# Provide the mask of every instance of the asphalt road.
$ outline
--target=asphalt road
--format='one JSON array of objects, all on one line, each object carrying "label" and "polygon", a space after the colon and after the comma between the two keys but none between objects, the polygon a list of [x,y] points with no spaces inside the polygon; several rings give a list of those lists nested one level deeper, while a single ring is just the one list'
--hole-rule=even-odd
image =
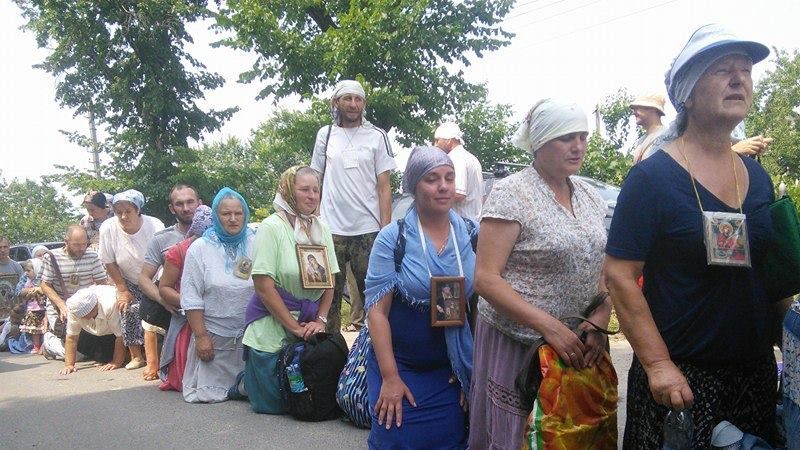
[{"label": "asphalt road", "polygon": [[[365,449],[368,432],[341,421],[310,423],[297,421],[287,416],[275,416],[252,413],[247,402],[231,401],[218,404],[186,404],[179,393],[158,391],[156,382],[144,382],[141,377],[141,370],[129,371],[122,369],[101,373],[90,362],[78,363],[76,373],[66,376],[57,374],[64,362],[47,360],[37,355],[15,355],[0,352],[0,449],[40,448],[48,449],[97,448],[109,449],[136,448],[205,449],[243,448],[276,449]],[[620,404],[619,409],[619,429],[624,423],[626,374],[630,363],[631,351],[626,341],[612,342],[612,354],[619,377]]]}]

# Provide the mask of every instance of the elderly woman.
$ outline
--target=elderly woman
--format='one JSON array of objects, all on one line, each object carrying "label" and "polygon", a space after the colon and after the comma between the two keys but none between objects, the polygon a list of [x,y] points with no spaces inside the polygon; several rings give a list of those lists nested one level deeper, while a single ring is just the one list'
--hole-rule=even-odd
[{"label": "elderly woman", "polygon": [[141,210],[145,201],[144,196],[137,190],[128,190],[114,195],[112,205],[115,217],[105,221],[100,228],[100,237],[99,256],[117,290],[117,298],[123,324],[123,342],[130,351],[132,360],[124,367],[130,370],[141,368],[146,364],[142,356],[142,347],[144,339],[139,307],[143,294],[138,286],[138,277],[142,267],[147,246],[155,233],[164,229],[163,223],[156,218],[142,214]]},{"label": "elderly woman", "polygon": [[[180,309],[180,280],[182,275],[186,254],[191,244],[203,235],[213,224],[211,208],[205,205],[199,205],[195,211],[191,225],[187,231],[185,239],[169,248],[164,255],[163,271],[158,285],[160,297],[174,308]],[[191,335],[191,330],[183,314],[173,314],[164,340],[160,362],[159,375],[162,381],[158,389],[182,391],[182,383],[186,362],[186,353]]]},{"label": "elderly woman", "polygon": [[333,289],[304,288],[296,245],[320,245],[325,247],[332,276],[339,271],[330,230],[315,214],[320,200],[320,184],[318,174],[310,167],[294,166],[282,174],[273,204],[276,212],[264,220],[259,226],[256,238],[253,277],[256,293],[248,306],[244,342],[247,352],[243,383],[253,410],[260,413],[281,414],[283,409],[276,370],[280,348],[287,343],[308,338],[315,333],[324,332],[333,297]]},{"label": "elderly woman", "polygon": [[180,285],[181,291],[180,302],[192,331],[183,378],[183,396],[185,401],[194,403],[201,402],[213,403],[227,400],[227,391],[243,367],[242,354],[242,339],[246,306],[254,291],[249,272],[241,269],[252,266],[254,233],[246,226],[250,215],[246,201],[240,194],[229,188],[222,188],[212,202],[212,227],[190,246],[186,256]]},{"label": "elderly woman", "polygon": [[[472,336],[467,322],[449,327],[432,327],[431,285],[440,277],[458,277],[463,284],[462,293],[466,299],[472,294],[475,258],[466,222],[451,210],[455,195],[455,173],[453,164],[447,154],[435,147],[415,147],[409,158],[403,179],[403,191],[414,195],[414,204],[401,221],[387,226],[379,233],[370,256],[365,298],[373,350],[367,356],[367,379],[372,424],[368,442],[370,449],[409,448],[466,449],[467,439],[465,394],[468,394],[472,372]],[[398,262],[396,251],[403,227],[404,255]]]},{"label": "elderly woman", "polygon": [[[756,161],[738,156],[731,149],[730,132],[746,115],[752,102],[752,65],[768,56],[768,48],[756,42],[742,41],[714,24],[697,29],[673,63],[666,79],[667,91],[679,115],[655,144],[657,153],[631,170],[620,193],[608,240],[607,281],[619,319],[635,354],[628,377],[627,423],[625,428],[624,449],[659,448],[663,421],[668,411],[692,407],[694,426],[693,449],[709,449],[713,427],[724,419],[744,431],[775,442],[775,363],[769,319],[770,309],[786,303],[766,297],[761,269],[772,228],[768,205],[774,200],[772,181]],[[717,238],[725,224],[732,225],[737,238],[733,247],[719,245]],[[642,274],[644,282],[642,290],[636,284]]]},{"label": "elderly woman", "polygon": [[[576,105],[547,98],[535,104],[518,131],[516,144],[533,155],[533,165],[498,182],[488,198],[482,213],[476,272],[476,288],[481,297],[475,335],[475,364],[471,402],[469,448],[519,449],[531,405],[526,405],[514,387],[514,379],[526,362],[524,357],[532,343],[543,337],[553,348],[566,365],[579,369],[595,364],[601,356],[606,343],[604,335],[592,331],[588,325],[560,321],[559,317],[580,315],[599,290],[606,233],[604,227],[605,203],[595,189],[573,176],[579,171],[587,148],[588,123],[585,113]],[[588,319],[602,327],[607,326],[611,312],[610,302],[606,300]],[[587,335],[582,341],[576,333],[576,327]]]}]

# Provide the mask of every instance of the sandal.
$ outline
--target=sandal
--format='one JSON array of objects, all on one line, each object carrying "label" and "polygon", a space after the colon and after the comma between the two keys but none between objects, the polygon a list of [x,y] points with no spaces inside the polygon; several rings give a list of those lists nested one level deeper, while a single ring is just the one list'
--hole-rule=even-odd
[{"label": "sandal", "polygon": [[151,371],[145,370],[143,373],[143,377],[145,381],[152,381],[159,380],[159,377],[157,371]]},{"label": "sandal", "polygon": [[133,370],[141,368],[145,366],[146,366],[146,362],[142,360],[137,361],[133,360],[132,360],[127,364],[125,365],[125,369],[129,370]]}]

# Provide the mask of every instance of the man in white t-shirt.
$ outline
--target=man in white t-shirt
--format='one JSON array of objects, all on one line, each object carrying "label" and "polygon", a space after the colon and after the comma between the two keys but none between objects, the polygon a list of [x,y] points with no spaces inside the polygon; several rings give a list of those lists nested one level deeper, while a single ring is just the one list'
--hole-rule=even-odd
[{"label": "man in white t-shirt", "polygon": [[68,313],[64,365],[60,373],[66,375],[76,371],[75,366],[78,338],[82,329],[94,336],[114,335],[116,337],[112,361],[100,367],[101,371],[115,370],[121,367],[125,358],[125,349],[122,338],[122,329],[119,309],[116,299],[116,287],[108,285],[94,285],[79,290],[66,301]]},{"label": "man in white t-shirt", "polygon": [[655,140],[664,130],[661,119],[664,114],[665,99],[663,95],[658,94],[642,95],[635,99],[630,106],[635,118],[636,124],[644,129],[646,134],[637,141],[633,152],[634,160],[634,164],[640,162],[653,154],[655,150],[653,146]]},{"label": "man in white t-shirt", "polygon": [[455,174],[455,199],[452,209],[458,214],[477,222],[481,213],[484,187],[483,183],[482,166],[476,157],[464,148],[463,135],[457,123],[447,122],[440,125],[434,133],[434,145],[446,152],[454,164]]},{"label": "man in white t-shirt", "polygon": [[[311,163],[311,167],[322,175],[323,189],[320,210],[321,217],[329,226],[332,232],[338,265],[343,268],[349,262],[356,279],[362,300],[369,256],[377,232],[391,221],[391,200],[390,173],[396,166],[386,132],[365,120],[366,95],[360,83],[352,80],[343,80],[337,84],[332,98],[333,124],[322,128],[318,131]],[[328,332],[338,332],[340,327],[341,292],[344,285],[346,271],[342,270],[336,277],[333,303],[329,313]],[[351,307],[351,321],[357,327],[362,326],[364,319],[363,305],[352,302]]]}]

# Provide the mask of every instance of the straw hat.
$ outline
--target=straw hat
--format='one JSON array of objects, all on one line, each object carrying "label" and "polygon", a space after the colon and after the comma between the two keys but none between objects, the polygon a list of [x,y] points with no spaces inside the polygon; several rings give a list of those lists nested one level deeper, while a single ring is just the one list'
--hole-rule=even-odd
[{"label": "straw hat", "polygon": [[650,94],[646,95],[642,95],[637,98],[632,102],[631,101],[630,107],[636,107],[634,106],[654,108],[663,116],[664,114],[665,97],[659,94]]}]

